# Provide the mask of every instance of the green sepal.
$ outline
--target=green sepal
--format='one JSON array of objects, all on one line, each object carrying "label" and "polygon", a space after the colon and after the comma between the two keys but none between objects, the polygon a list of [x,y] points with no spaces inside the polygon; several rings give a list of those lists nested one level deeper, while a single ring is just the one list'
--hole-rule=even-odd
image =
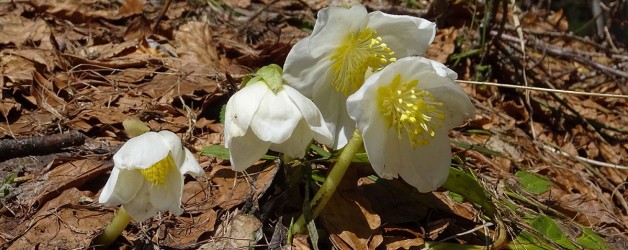
[{"label": "green sepal", "polygon": [[279,65],[272,64],[263,67],[259,69],[256,73],[254,77],[248,80],[245,85],[255,83],[261,81],[265,82],[270,89],[275,93],[281,90],[283,86],[282,69]]}]

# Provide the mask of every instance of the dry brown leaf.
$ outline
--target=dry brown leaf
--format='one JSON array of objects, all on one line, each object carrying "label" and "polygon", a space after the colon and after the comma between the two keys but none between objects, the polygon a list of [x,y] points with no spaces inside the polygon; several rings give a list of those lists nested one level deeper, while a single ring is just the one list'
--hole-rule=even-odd
[{"label": "dry brown leaf", "polygon": [[143,15],[140,15],[131,20],[125,32],[124,37],[124,41],[140,41],[145,39],[153,34],[153,30],[152,30],[150,21]]},{"label": "dry brown leaf", "polygon": [[171,228],[167,229],[168,234],[166,234],[164,239],[159,239],[163,244],[170,247],[175,248],[187,245],[192,245],[200,241],[205,240],[203,236],[204,235],[214,231],[217,219],[217,215],[216,211],[212,209],[208,209],[203,213],[197,216],[190,217],[188,216],[180,216],[176,218],[175,228]]},{"label": "dry brown leaf", "polygon": [[[118,12],[117,8],[112,8],[112,2],[104,0],[67,1],[63,0],[55,0],[51,1],[47,0],[38,0],[32,2],[37,8],[47,13],[52,14],[64,19],[72,21],[74,23],[84,23],[94,19],[104,18],[105,19],[115,20],[125,17]],[[103,7],[108,6],[107,9]]]},{"label": "dry brown leaf", "polygon": [[13,44],[20,49],[26,41],[38,42],[44,39],[50,35],[50,32],[48,27],[43,19],[36,19],[32,20],[21,16],[13,15],[0,16],[0,23],[3,23],[0,27],[0,44]]},{"label": "dry brown leaf", "polygon": [[251,248],[261,237],[261,229],[262,223],[255,217],[251,215],[242,214],[239,209],[234,212],[229,217],[220,224],[216,230],[214,237],[210,243],[202,245],[199,249],[209,250],[214,249],[232,249]]},{"label": "dry brown leaf", "polygon": [[121,5],[119,9],[118,8],[118,13],[119,15],[124,17],[137,14],[141,14],[143,13],[143,9],[145,2],[145,0],[123,0]]},{"label": "dry brown leaf", "polygon": [[223,3],[228,6],[232,8],[238,7],[239,8],[246,8],[250,6],[251,5],[251,1],[249,0],[224,0]]},{"label": "dry brown leaf", "polygon": [[364,193],[357,189],[361,182],[355,170],[349,169],[345,175],[336,191],[333,195],[329,202],[330,205],[325,208],[319,216],[330,235],[332,241],[337,248],[342,249],[373,249],[379,246],[383,241],[382,233],[380,228],[382,221],[380,217],[373,208],[370,201],[365,198]]},{"label": "dry brown leaf", "polygon": [[248,177],[244,177],[244,173],[235,172],[228,166],[215,166],[210,173],[209,177],[216,188],[212,191],[212,196],[215,201],[215,205],[227,210],[243,203],[248,199],[255,201],[266,191],[277,173],[278,167],[274,164],[270,166],[263,166],[266,164],[258,164],[247,169],[247,173]]},{"label": "dry brown leaf", "polygon": [[190,213],[196,213],[204,211],[209,210],[216,206],[214,196],[212,195],[213,189],[210,182],[199,179],[187,182],[184,187],[184,191],[182,201],[186,206],[186,211]]},{"label": "dry brown leaf", "polygon": [[548,22],[551,24],[560,31],[564,32],[568,31],[569,26],[567,21],[567,17],[563,14],[563,9],[561,9],[556,12],[552,13],[548,18]]},{"label": "dry brown leaf", "polygon": [[176,52],[181,58],[183,60],[191,64],[202,64],[220,72],[224,71],[213,41],[213,37],[211,27],[206,23],[193,21],[179,27],[179,30],[174,32]]},{"label": "dry brown leaf", "polygon": [[308,239],[309,238],[305,235],[295,235],[293,238],[292,245],[291,247],[296,250],[310,250],[311,248]]},{"label": "dry brown leaf", "polygon": [[429,46],[425,56],[430,59],[438,61],[442,63],[446,63],[449,56],[454,52],[455,48],[454,41],[458,34],[458,30],[454,27],[450,27],[445,29],[438,29],[435,37],[433,43]]},{"label": "dry brown leaf", "polygon": [[514,101],[510,101],[502,102],[498,104],[498,107],[503,110],[507,114],[512,117],[516,119],[516,124],[521,124],[527,122],[529,118],[529,114],[526,108],[523,104],[518,104]]},{"label": "dry brown leaf", "polygon": [[80,203],[83,201],[88,201],[93,198],[93,194],[88,191],[79,191],[75,187],[64,191],[46,204],[27,222],[14,229],[15,236],[19,236],[7,249],[23,249],[37,246],[43,249],[52,249],[59,248],[64,249],[87,248],[92,240],[100,230],[102,230],[111,220],[113,213],[104,211],[96,206],[84,205]]},{"label": "dry brown leaf", "polygon": [[410,249],[418,247],[425,243],[423,233],[418,233],[406,228],[384,228],[384,243],[383,243],[386,247],[386,249]]},{"label": "dry brown leaf", "polygon": [[9,81],[2,86],[8,87],[14,85],[11,83],[15,83],[27,85],[31,83],[32,79],[32,72],[35,71],[35,67],[34,62],[22,57],[14,55],[9,54],[5,54],[4,51],[0,53],[0,72],[3,78],[6,77]]},{"label": "dry brown leaf", "polygon": [[559,205],[562,210],[570,213],[578,223],[588,226],[596,226],[611,225],[615,227],[624,228],[627,226],[618,218],[614,214],[614,213],[598,201],[588,198],[584,195],[576,193],[569,193],[559,198]]},{"label": "dry brown leaf", "polygon": [[62,159],[56,161],[65,161],[60,165],[54,166],[60,163],[51,162],[50,168],[55,166],[53,170],[43,175],[32,181],[27,182],[19,186],[22,191],[19,197],[26,205],[31,206],[38,204],[43,204],[57,196],[60,193],[67,189],[80,187],[87,182],[105,173],[111,168],[112,164],[103,164],[102,161],[89,159]]},{"label": "dry brown leaf", "polygon": [[31,85],[30,93],[32,97],[34,97],[37,103],[38,107],[47,111],[54,115],[58,119],[64,119],[62,113],[67,103],[53,92],[53,84],[36,71],[33,71],[33,82]]}]

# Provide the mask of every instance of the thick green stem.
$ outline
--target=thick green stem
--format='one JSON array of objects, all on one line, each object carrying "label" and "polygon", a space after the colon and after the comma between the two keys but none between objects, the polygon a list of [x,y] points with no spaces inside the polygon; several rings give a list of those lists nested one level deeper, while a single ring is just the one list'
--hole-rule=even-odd
[{"label": "thick green stem", "polygon": [[[318,191],[309,203],[313,211],[311,220],[313,220],[317,217],[333,195],[355,155],[357,154],[362,147],[363,138],[359,131],[355,130],[352,137],[338,158],[338,160]],[[294,225],[293,224],[292,231],[293,235],[304,232],[306,228],[306,219],[302,214]]]},{"label": "thick green stem", "polygon": [[123,206],[120,206],[120,208],[113,218],[111,222],[105,229],[102,234],[97,237],[94,241],[94,246],[101,248],[105,248],[111,245],[124,230],[129,223],[132,219],[125,210]]}]

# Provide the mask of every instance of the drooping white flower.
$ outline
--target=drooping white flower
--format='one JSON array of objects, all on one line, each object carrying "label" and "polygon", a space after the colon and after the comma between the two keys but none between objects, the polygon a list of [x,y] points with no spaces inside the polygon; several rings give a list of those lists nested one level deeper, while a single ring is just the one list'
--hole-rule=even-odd
[{"label": "drooping white flower", "polygon": [[226,106],[224,136],[225,134],[225,147],[229,149],[232,168],[237,171],[242,171],[249,167],[261,158],[269,149],[280,152],[295,158],[302,158],[308,145],[314,139],[322,143],[331,143],[332,135],[326,126],[321,113],[313,102],[291,87],[283,84],[280,67],[276,65],[270,65],[258,70],[256,78],[251,79],[247,85],[230,98]]},{"label": "drooping white flower", "polygon": [[191,152],[182,146],[180,138],[172,132],[168,131],[147,132],[131,139],[125,143],[113,157],[114,167],[108,180],[99,197],[99,202],[109,205],[122,205],[130,216],[137,221],[143,221],[153,216],[160,211],[169,211],[176,215],[182,214],[181,201],[183,188],[184,174],[203,175],[203,170]]},{"label": "drooping white flower", "polygon": [[454,81],[458,75],[439,62],[419,57],[406,57],[389,65],[379,72],[370,76],[359,90],[348,98],[347,106],[350,117],[357,123],[358,130],[362,132],[366,151],[372,166],[381,178],[395,178],[399,176],[422,192],[433,191],[446,181],[451,161],[451,150],[448,137],[448,131],[472,116],[476,110],[466,94]]},{"label": "drooping white flower", "polygon": [[286,83],[299,91],[312,100],[319,107],[330,130],[334,136],[333,148],[338,149],[344,146],[355,129],[355,124],[348,116],[346,110],[346,98],[362,86],[367,73],[379,70],[396,59],[424,53],[434,38],[435,32],[435,23],[423,19],[409,16],[385,14],[379,11],[368,13],[365,7],[361,5],[355,5],[350,8],[336,7],[325,8],[319,11],[312,34],[296,43],[288,55],[284,67],[284,76]]}]

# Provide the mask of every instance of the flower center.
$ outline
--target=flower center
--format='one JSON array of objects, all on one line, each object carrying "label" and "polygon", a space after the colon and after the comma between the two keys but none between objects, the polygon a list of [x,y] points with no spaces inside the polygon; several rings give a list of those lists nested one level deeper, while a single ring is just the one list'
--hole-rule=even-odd
[{"label": "flower center", "polygon": [[441,127],[445,116],[442,110],[444,104],[435,100],[430,92],[416,88],[419,84],[418,80],[405,83],[401,83],[400,78],[398,74],[389,85],[379,87],[378,92],[377,103],[380,111],[387,122],[389,127],[396,127],[399,140],[404,130],[407,134],[413,147],[420,145],[424,145],[429,144],[431,138],[435,137],[435,130]]},{"label": "flower center", "polygon": [[376,31],[369,28],[366,28],[360,32],[350,34],[337,49],[330,59],[333,63],[331,69],[336,73],[332,83],[336,90],[346,95],[351,94],[361,87],[364,82],[365,74],[370,67],[373,71],[377,71],[390,63],[395,61],[394,54],[386,44],[382,42],[382,38],[377,35]]},{"label": "flower center", "polygon": [[171,167],[177,167],[173,157],[170,152],[165,158],[159,161],[148,168],[139,170],[144,177],[149,181],[154,184],[159,185],[163,185],[165,181],[168,176],[168,172]]}]

